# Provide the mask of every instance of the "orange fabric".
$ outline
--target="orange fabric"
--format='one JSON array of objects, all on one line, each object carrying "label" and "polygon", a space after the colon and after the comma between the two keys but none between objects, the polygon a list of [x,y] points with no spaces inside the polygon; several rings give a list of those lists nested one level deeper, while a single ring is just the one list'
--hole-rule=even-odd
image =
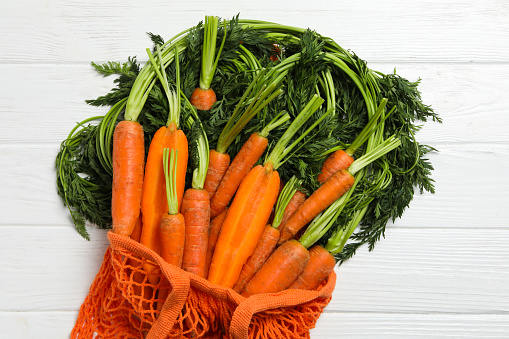
[{"label": "orange fabric", "polygon": [[[80,310],[71,338],[93,338],[95,333],[97,338],[140,338],[155,339],[178,338],[233,338],[237,339],[309,338],[309,329],[313,328],[318,318],[330,300],[335,286],[336,276],[333,271],[326,282],[315,291],[288,290],[272,294],[261,294],[245,298],[231,289],[212,284],[204,279],[167,263],[153,251],[130,239],[110,232],[108,236],[110,243],[104,257],[103,263]],[[157,284],[150,283],[142,269],[147,260],[160,267],[160,278]],[[165,301],[156,298],[162,289],[168,296],[160,312],[157,309],[157,303]]]}]

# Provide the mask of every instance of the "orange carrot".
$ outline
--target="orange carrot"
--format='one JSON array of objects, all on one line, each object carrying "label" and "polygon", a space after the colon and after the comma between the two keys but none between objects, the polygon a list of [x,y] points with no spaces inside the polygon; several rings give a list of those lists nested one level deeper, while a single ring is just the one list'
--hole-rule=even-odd
[{"label": "orange carrot", "polygon": [[331,154],[325,161],[322,166],[321,172],[317,178],[318,182],[322,184],[328,180],[334,173],[342,169],[347,169],[353,163],[354,159],[351,154],[346,153],[344,150],[340,149]]},{"label": "orange carrot", "polygon": [[209,271],[212,258],[220,231],[228,210],[228,206],[219,215],[214,218],[212,218],[209,233],[207,248],[207,252],[205,268],[205,277],[208,277],[208,273]]},{"label": "orange carrot", "polygon": [[130,236],[134,229],[140,213],[140,208],[142,192],[145,150],[144,147],[144,135],[142,126],[138,122],[125,120],[118,123],[115,129],[113,137],[113,160],[112,207],[112,220],[113,232],[126,236]]},{"label": "orange carrot", "polygon": [[272,293],[279,292],[287,288],[301,273],[309,261],[310,255],[307,249],[295,239],[292,239],[279,246],[272,254],[265,263],[249,282],[245,287],[242,294],[245,298],[255,294],[264,293]]},{"label": "orange carrot", "polygon": [[220,214],[223,209],[228,205],[243,179],[249,171],[257,162],[264,152],[268,144],[268,135],[270,131],[289,120],[290,116],[281,112],[259,132],[252,133],[248,139],[243,145],[228,168],[222,179],[211,202],[211,216],[214,217]]},{"label": "orange carrot", "polygon": [[[179,206],[177,185],[178,154],[177,150],[165,148],[163,151],[163,169],[165,180],[165,189],[168,212],[161,217],[160,228],[161,257],[168,263],[181,268],[183,259],[185,235],[186,230],[184,217],[182,213],[179,213]],[[164,277],[161,287],[158,292],[157,310],[161,310],[168,295],[171,290],[171,286]],[[149,275],[149,278],[154,275]]]},{"label": "orange carrot", "polygon": [[186,235],[185,228],[185,221],[184,217],[181,213],[173,214],[165,213],[162,217],[160,223],[161,257],[167,262],[178,267],[182,266],[185,236]]},{"label": "orange carrot", "polygon": [[205,181],[204,188],[209,194],[209,199],[212,199],[220,183],[222,178],[226,172],[230,163],[230,156],[226,153],[221,153],[214,150],[210,150],[209,155],[209,163]]},{"label": "orange carrot", "polygon": [[315,290],[331,273],[336,263],[334,256],[328,251],[320,245],[314,245],[309,251],[310,259],[303,271],[287,289],[294,289]]},{"label": "orange carrot", "polygon": [[260,165],[254,167],[243,180],[226,216],[216,245],[209,272],[208,281],[226,287],[232,288],[237,281],[241,270],[247,259],[252,255],[270,215],[272,207],[276,200],[279,189],[279,175],[273,169],[272,162],[264,166]]},{"label": "orange carrot", "polygon": [[211,201],[211,216],[214,217],[220,214],[228,204],[235,193],[242,180],[255,164],[264,152],[268,144],[268,139],[262,136],[257,133],[253,133],[243,145],[228,168],[228,169],[222,178],[216,192]]},{"label": "orange carrot", "polygon": [[193,92],[190,98],[190,103],[194,106],[199,110],[210,110],[217,99],[216,95],[212,88],[204,89],[197,87]]},{"label": "orange carrot", "polygon": [[290,218],[281,231],[281,235],[278,243],[279,245],[294,237],[297,232],[321,212],[348,191],[353,184],[355,179],[353,175],[347,170],[339,170],[321,186],[315,191],[311,195],[297,210]]},{"label": "orange carrot", "polygon": [[216,57],[216,43],[219,21],[218,17],[212,16],[206,16],[203,28],[204,33],[203,42],[199,86],[193,92],[190,99],[190,103],[198,109],[201,110],[210,110],[217,100],[215,92],[210,88],[217,66],[218,61],[226,39],[226,22],[224,22],[224,36]]},{"label": "orange carrot", "polygon": [[264,230],[255,250],[244,265],[237,281],[233,288],[237,293],[241,293],[248,282],[263,265],[267,259],[272,253],[276,245],[279,238],[279,230],[269,225],[267,225]]},{"label": "orange carrot", "polygon": [[185,243],[182,269],[196,274],[201,277],[205,277],[205,272],[207,249],[210,221],[210,202],[207,190],[191,188],[186,191],[182,205],[182,211],[185,221]]}]

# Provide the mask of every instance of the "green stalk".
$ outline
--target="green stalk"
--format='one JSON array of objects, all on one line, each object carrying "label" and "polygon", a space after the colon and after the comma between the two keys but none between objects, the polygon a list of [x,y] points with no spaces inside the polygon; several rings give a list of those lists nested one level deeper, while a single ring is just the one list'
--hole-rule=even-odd
[{"label": "green stalk", "polygon": [[[323,103],[324,99],[315,94],[291,124],[278,141],[271,152],[266,159],[265,163],[271,162],[275,170],[287,160],[285,159],[300,142],[307,135],[326,117],[333,111],[330,110],[320,116],[320,118],[315,121],[315,123],[299,136],[292,144],[288,145],[294,136],[300,128],[315,112]],[[298,146],[301,147],[307,142],[305,142]]]},{"label": "green stalk", "polygon": [[224,28],[225,30],[222,42],[216,57],[216,46],[217,34],[219,22],[219,18],[215,16],[205,16],[204,33],[202,53],[202,59],[200,76],[199,87],[204,90],[209,89],[215,73],[221,52],[224,46],[226,38],[226,22],[224,22]]},{"label": "green stalk", "polygon": [[207,137],[205,132],[203,126],[199,120],[197,122],[200,127],[200,135],[196,141],[197,145],[198,158],[199,160],[197,168],[193,171],[192,184],[193,189],[203,189],[206,176],[208,168],[209,158],[209,146]]},{"label": "green stalk", "polygon": [[378,145],[378,146],[362,156],[351,164],[348,170],[353,176],[356,173],[360,170],[376,160],[387,153],[400,146],[402,142],[397,138],[395,136],[391,136],[386,140]]},{"label": "green stalk", "polygon": [[267,124],[258,134],[263,137],[267,138],[270,132],[271,131],[283,124],[289,120],[290,120],[290,115],[284,111],[282,111]]},{"label": "green stalk", "polygon": [[178,154],[178,150],[166,148],[163,151],[163,169],[164,169],[166,193],[168,206],[168,213],[171,215],[178,215],[178,203],[176,183],[177,160]]},{"label": "green stalk", "polygon": [[[240,100],[237,104],[228,122],[221,133],[215,150],[220,153],[225,153],[228,148],[248,122],[262,109],[270,102],[282,93],[281,87],[282,79],[281,77],[270,78],[265,76],[267,70],[261,70],[255,77],[246,90]],[[244,112],[240,115],[240,109],[246,105],[248,105]]]},{"label": "green stalk", "polygon": [[355,211],[353,216],[349,223],[345,227],[338,230],[328,239],[325,249],[329,251],[332,255],[336,255],[342,251],[346,243],[360,222],[364,216],[367,210],[369,205],[365,205],[362,209]]},{"label": "green stalk", "polygon": [[158,44],[157,47],[157,51],[159,63],[159,68],[156,61],[149,48],[146,49],[149,59],[152,64],[154,69],[166,95],[168,102],[169,111],[168,118],[166,125],[167,126],[172,122],[174,122],[178,128],[179,124],[180,110],[181,104],[179,92],[180,86],[180,82],[179,65],[178,54],[176,49],[174,55],[175,59],[176,75],[176,86],[177,90],[171,90],[169,86],[161,50]]},{"label": "green stalk", "polygon": [[274,218],[271,226],[277,229],[281,223],[285,210],[293,196],[295,194],[302,182],[302,180],[298,180],[295,176],[291,176],[293,177],[286,183],[281,192],[276,203],[275,212]]}]

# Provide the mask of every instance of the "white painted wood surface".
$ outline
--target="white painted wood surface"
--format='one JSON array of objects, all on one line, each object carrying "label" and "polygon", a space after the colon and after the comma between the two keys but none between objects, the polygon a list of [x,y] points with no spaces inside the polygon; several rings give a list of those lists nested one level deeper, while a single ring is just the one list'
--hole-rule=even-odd
[{"label": "white painted wood surface", "polygon": [[76,122],[92,115],[104,114],[105,110],[87,106],[83,101],[105,93],[113,86],[112,80],[98,76],[90,66],[91,61],[123,60],[137,54],[144,61],[144,49],[151,44],[144,32],[154,32],[168,37],[199,22],[206,13],[228,18],[240,12],[243,18],[261,19],[314,29],[354,51],[374,69],[389,73],[395,66],[399,74],[412,80],[422,78],[421,91],[425,103],[432,105],[444,120],[443,124],[428,123],[418,135],[418,140],[441,150],[429,156],[435,167],[436,194],[416,195],[405,215],[387,228],[386,236],[371,253],[363,247],[354,258],[337,269],[338,281],[333,300],[312,331],[313,338],[509,338],[509,218],[507,193],[509,188],[509,2],[505,0],[487,2],[462,0],[428,1],[267,1],[194,1],[20,0],[2,3],[0,14],[0,191],[0,310],[0,338],[68,338],[78,310],[98,269],[107,244],[106,232],[90,226],[91,242],[83,241],[74,230],[67,212],[56,194],[54,160],[60,143]]}]

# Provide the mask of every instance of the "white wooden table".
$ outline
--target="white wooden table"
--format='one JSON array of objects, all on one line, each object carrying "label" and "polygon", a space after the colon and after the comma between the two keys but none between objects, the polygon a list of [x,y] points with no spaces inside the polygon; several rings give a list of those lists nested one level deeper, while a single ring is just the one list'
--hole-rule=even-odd
[{"label": "white wooden table", "polygon": [[112,79],[100,77],[90,66],[90,62],[123,61],[134,55],[145,61],[145,48],[152,45],[145,33],[152,32],[168,37],[195,24],[208,14],[229,18],[238,13],[244,18],[265,20],[312,29],[335,40],[369,62],[371,68],[385,72],[396,69],[399,74],[411,80],[422,78],[421,92],[425,103],[433,106],[443,119],[443,124],[429,123],[417,136],[420,142],[441,150],[429,156],[435,167],[436,194],[416,195],[404,217],[387,227],[386,236],[371,253],[364,248],[351,260],[338,269],[338,283],[332,301],[312,332],[312,338],[509,338],[509,198],[509,1],[440,0],[430,1],[288,1],[194,1],[18,0],[2,2],[0,17],[0,256],[0,338],[68,338],[78,310],[98,269],[107,244],[106,232],[90,226],[91,242],[85,241],[75,232],[68,213],[56,193],[54,161],[59,145],[76,122],[90,116],[104,114],[106,110],[87,106],[83,100],[97,97],[113,88]]}]

